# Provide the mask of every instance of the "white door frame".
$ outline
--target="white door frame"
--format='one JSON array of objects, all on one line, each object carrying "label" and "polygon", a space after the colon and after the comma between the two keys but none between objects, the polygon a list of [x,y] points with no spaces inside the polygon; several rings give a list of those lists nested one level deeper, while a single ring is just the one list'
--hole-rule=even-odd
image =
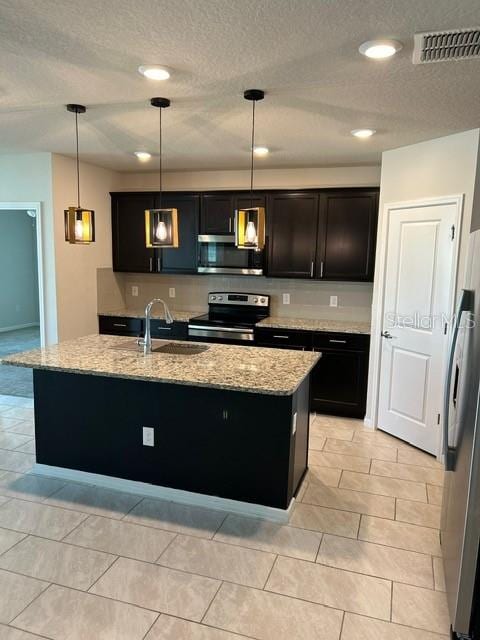
[{"label": "white door frame", "polygon": [[36,227],[37,260],[38,280],[39,306],[40,340],[41,347],[46,346],[46,327],[45,308],[44,285],[44,278],[45,274],[44,267],[44,256],[42,234],[43,224],[41,202],[0,202],[0,211],[7,210],[28,210],[35,211]]},{"label": "white door frame", "polygon": [[[372,326],[371,347],[374,355],[371,364],[371,373],[369,377],[369,382],[371,397],[371,415],[366,421],[367,426],[377,429],[379,406],[379,399],[380,377],[382,350],[381,345],[381,333],[383,325],[386,278],[388,234],[390,226],[391,212],[401,210],[439,205],[454,205],[456,209],[453,267],[449,287],[449,316],[453,315],[455,308],[455,304],[461,232],[461,226],[464,202],[464,194],[454,195],[384,204],[377,244],[380,248],[380,255],[376,255],[379,262],[378,277],[378,298],[372,311]],[[439,441],[437,445],[437,457],[441,457],[443,429],[439,429]],[[445,371],[449,339],[446,340],[443,357],[443,371]],[[449,324],[448,330],[449,336],[451,327]]]}]

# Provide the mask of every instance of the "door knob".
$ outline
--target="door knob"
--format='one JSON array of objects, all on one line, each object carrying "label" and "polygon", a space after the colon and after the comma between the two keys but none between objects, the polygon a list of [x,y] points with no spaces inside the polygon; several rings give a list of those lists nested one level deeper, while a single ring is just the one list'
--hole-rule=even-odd
[{"label": "door knob", "polygon": [[381,334],[381,336],[387,339],[392,339],[396,337],[394,336],[393,336],[387,331],[383,331]]}]

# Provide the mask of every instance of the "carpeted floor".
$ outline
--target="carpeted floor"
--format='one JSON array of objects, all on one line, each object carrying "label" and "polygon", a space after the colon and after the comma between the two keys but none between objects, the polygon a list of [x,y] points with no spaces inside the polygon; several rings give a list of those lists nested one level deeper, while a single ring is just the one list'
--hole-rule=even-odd
[{"label": "carpeted floor", "polygon": [[[31,370],[17,367],[0,365],[0,395],[6,395],[28,397],[33,397],[33,378]],[[33,349],[40,347],[40,335],[38,326],[6,332],[0,333],[0,357],[14,353]]]}]

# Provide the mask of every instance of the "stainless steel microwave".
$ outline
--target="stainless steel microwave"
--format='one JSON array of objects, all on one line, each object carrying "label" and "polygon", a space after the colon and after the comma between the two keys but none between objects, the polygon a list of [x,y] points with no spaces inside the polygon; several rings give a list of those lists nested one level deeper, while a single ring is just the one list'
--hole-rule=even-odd
[{"label": "stainless steel microwave", "polygon": [[253,275],[259,276],[264,274],[264,251],[244,250],[235,247],[235,235],[198,235],[198,273],[224,274]]}]

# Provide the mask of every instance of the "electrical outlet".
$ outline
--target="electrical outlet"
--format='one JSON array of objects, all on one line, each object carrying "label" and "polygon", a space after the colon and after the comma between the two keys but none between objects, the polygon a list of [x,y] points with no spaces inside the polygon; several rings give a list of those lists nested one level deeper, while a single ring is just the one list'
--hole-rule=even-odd
[{"label": "electrical outlet", "polygon": [[330,296],[330,307],[338,307],[338,296]]},{"label": "electrical outlet", "polygon": [[154,445],[154,429],[150,427],[143,427],[143,445],[153,447]]},{"label": "electrical outlet", "polygon": [[134,297],[138,297],[139,293],[139,289],[137,285],[132,285],[131,290],[131,295]]},{"label": "electrical outlet", "polygon": [[282,294],[283,304],[287,305],[290,304],[290,294],[288,293],[284,293]]},{"label": "electrical outlet", "polygon": [[175,298],[176,296],[176,291],[174,287],[170,287],[172,288],[169,288],[169,297],[171,298]]}]

